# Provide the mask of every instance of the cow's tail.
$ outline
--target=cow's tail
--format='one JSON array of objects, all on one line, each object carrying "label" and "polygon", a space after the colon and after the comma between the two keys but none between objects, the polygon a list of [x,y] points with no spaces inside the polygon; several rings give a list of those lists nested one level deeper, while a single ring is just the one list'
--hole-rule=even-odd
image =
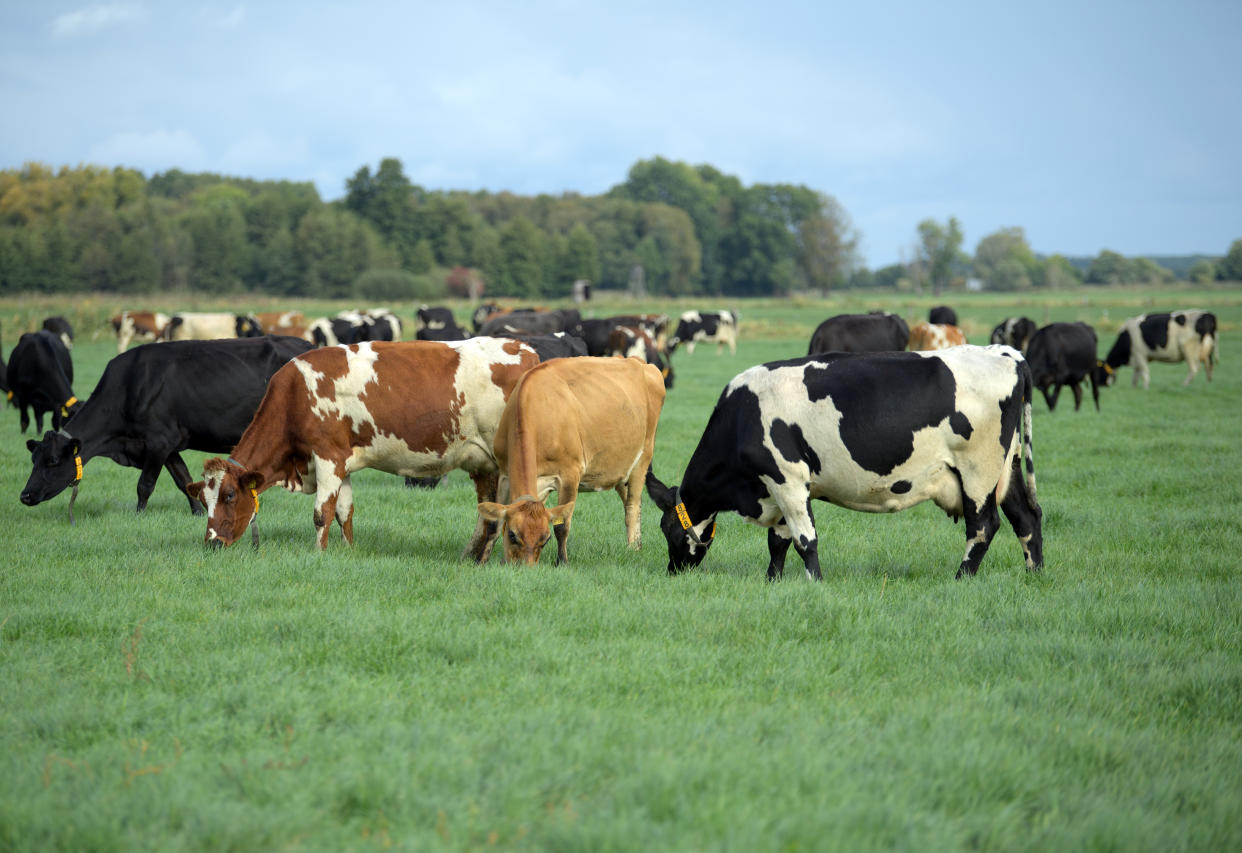
[{"label": "cow's tail", "polygon": [[1033,382],[1031,370],[1025,359],[1019,359],[1018,363],[1022,384],[1022,471],[1025,481],[1028,499],[1032,508],[1038,508],[1036,493],[1036,486],[1033,455],[1033,425],[1032,414]]}]

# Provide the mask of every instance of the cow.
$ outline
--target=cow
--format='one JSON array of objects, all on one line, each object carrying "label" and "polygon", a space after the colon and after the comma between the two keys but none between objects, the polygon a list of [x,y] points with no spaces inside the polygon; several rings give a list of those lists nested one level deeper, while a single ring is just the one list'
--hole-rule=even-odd
[{"label": "cow", "polygon": [[1097,356],[1097,335],[1090,325],[1080,322],[1057,322],[1042,327],[1030,338],[1026,359],[1031,370],[1034,387],[1041,391],[1050,411],[1054,411],[1062,386],[1069,386],[1073,390],[1076,411],[1080,409],[1083,393],[1080,384],[1085,378],[1089,381],[1095,406],[1099,412],[1099,387],[1104,372],[1100,368],[1102,363]]},{"label": "cow", "polygon": [[696,343],[701,341],[716,342],[718,356],[727,344],[731,354],[735,354],[738,328],[738,317],[736,312],[727,310],[704,312],[691,310],[681,314],[674,335],[668,340],[668,350],[671,354],[679,345],[685,344],[687,351],[692,354]]},{"label": "cow", "polygon": [[611,332],[606,343],[604,356],[615,357],[636,357],[643,361],[656,367],[660,371],[666,390],[673,387],[674,378],[670,355],[662,353],[652,338],[644,329],[634,326],[617,326]]},{"label": "cow", "polygon": [[1128,364],[1135,369],[1132,384],[1136,387],[1141,377],[1144,389],[1148,389],[1150,380],[1149,361],[1175,363],[1185,360],[1188,364],[1189,372],[1183,384],[1188,386],[1194,378],[1202,361],[1210,383],[1217,342],[1217,322],[1214,314],[1198,309],[1134,316],[1123,323],[1117,339],[1104,360],[1103,368],[1107,374],[1107,384],[1111,385],[1119,368]]},{"label": "cow", "polygon": [[0,351],[0,390],[5,396],[7,402],[12,403],[13,398],[13,394],[8,383],[7,376],[7,368],[3,356],[2,351]]},{"label": "cow", "polygon": [[427,340],[440,341],[463,340],[469,337],[468,333],[458,325],[451,309],[447,307],[422,305],[416,312],[417,324],[415,335],[416,340]]},{"label": "cow", "polygon": [[44,319],[41,329],[52,332],[60,337],[67,350],[71,351],[73,347],[74,335],[73,328],[67,319],[62,316],[51,316]]},{"label": "cow", "polygon": [[108,363],[92,394],[68,426],[58,432],[47,432],[41,441],[28,441],[33,468],[19,500],[29,507],[52,498],[82,480],[82,465],[98,455],[141,471],[137,486],[137,511],[144,511],[162,468],[166,469],[181,492],[186,494],[192,513],[202,514],[201,504],[187,492],[191,476],[180,451],[227,452],[237,442],[263,396],[269,377],[290,358],[312,348],[308,342],[289,336],[173,342],[154,347],[141,347],[118,355]]},{"label": "cow", "polygon": [[479,332],[480,336],[495,336],[512,333],[540,335],[561,332],[578,333],[581,320],[580,312],[576,309],[555,309],[545,311],[525,310],[496,315],[484,322]]},{"label": "cow", "polygon": [[[477,338],[460,342],[371,342],[319,348],[294,358],[274,374],[261,404],[230,456],[206,459],[202,480],[190,485],[190,495],[201,499],[209,513],[205,541],[215,548],[235,543],[257,517],[259,493],[275,485],[315,495],[313,518],[318,549],[325,550],[334,517],[347,543],[354,543],[352,473],[369,467],[404,477],[437,477],[460,467],[473,479],[478,502],[496,500],[499,474],[492,444],[508,396],[521,375],[539,363],[534,351],[517,341]],[[479,562],[486,560],[495,538],[492,525],[479,521],[464,554]]]},{"label": "cow", "polygon": [[325,317],[317,319],[310,324],[308,332],[311,340],[317,347],[331,346],[352,344],[359,340],[360,331],[366,323],[359,312],[342,312],[334,317]]},{"label": "cow", "polygon": [[662,354],[667,352],[669,317],[662,314],[644,314],[640,315],[622,315],[599,319],[583,319],[577,333],[585,341],[590,355],[601,357],[608,354],[607,345],[609,335],[619,326],[635,327],[640,328],[652,338]]},{"label": "cow", "polygon": [[526,344],[536,351],[541,362],[556,358],[567,358],[587,356],[588,352],[584,341],[580,338],[565,332],[558,332],[550,335],[530,335],[515,333],[496,336],[517,340]]},{"label": "cow", "polygon": [[911,329],[907,347],[911,351],[940,350],[965,344],[966,340],[960,329],[954,325],[947,325],[927,323],[919,323]]},{"label": "cow", "polygon": [[[502,535],[507,560],[534,565],[554,529],[557,542],[557,565],[568,562],[567,541],[579,488],[591,491],[615,489],[623,501],[627,542],[632,548],[640,548],[640,513],[643,483],[653,453],[655,433],[666,393],[658,369],[635,358],[587,358],[551,360],[533,368],[521,378],[503,412],[495,437],[495,455],[502,472],[500,492],[507,502],[479,501],[480,520],[500,524],[495,535]],[[549,510],[542,501],[554,490],[560,503]]]},{"label": "cow", "polygon": [[491,317],[496,314],[508,312],[500,304],[492,302],[489,302],[478,305],[471,314],[471,322],[473,330],[476,334],[479,333],[485,322]]},{"label": "cow", "polygon": [[932,324],[958,326],[958,318],[955,310],[948,306],[941,305],[932,307],[929,311],[928,322]]},{"label": "cow", "polygon": [[223,312],[179,312],[172,315],[159,339],[168,341],[231,339],[236,338],[261,336],[263,332],[261,325],[253,315]]},{"label": "cow", "polygon": [[1026,353],[1030,338],[1034,335],[1038,328],[1034,321],[1024,316],[1009,317],[993,328],[990,337],[990,344],[1005,344]]},{"label": "cow", "polygon": [[42,433],[44,413],[51,413],[52,429],[59,429],[65,421],[74,416],[81,406],[72,389],[73,367],[70,353],[57,333],[45,330],[22,334],[11,354],[6,371],[9,388],[6,394],[20,412],[20,431],[26,432],[30,423],[30,409],[34,412],[36,430]]},{"label": "cow", "polygon": [[402,334],[402,325],[400,320],[396,315],[386,308],[377,308],[362,312],[365,324],[364,335],[360,340],[381,341],[400,341]]},{"label": "cow", "polygon": [[117,350],[118,354],[126,351],[131,340],[155,341],[161,339],[165,328],[169,322],[169,317],[163,313],[144,311],[125,311],[111,318],[110,322],[117,336]]},{"label": "cow", "polygon": [[900,351],[906,348],[909,338],[909,328],[904,319],[892,313],[875,311],[867,314],[842,314],[827,318],[814,331],[808,349],[808,355],[824,352],[871,352]]},{"label": "cow", "polygon": [[303,311],[289,310],[290,311],[259,312],[253,315],[265,334],[280,334],[301,337],[292,330],[305,330],[306,322]]},{"label": "cow", "polygon": [[691,457],[679,488],[664,485],[652,471],[647,476],[648,493],[663,513],[660,526],[668,544],[670,574],[701,564],[715,537],[716,516],[734,511],[750,522],[768,529],[768,580],[780,578],[791,543],[803,559],[809,579],[822,579],[811,499],[817,499],[862,512],[896,512],[930,499],[952,518],[965,517],[967,544],[957,577],[975,574],[999,525],[998,504],[1020,541],[1028,570],[1038,571],[1043,565],[1042,512],[1036,498],[1033,456],[1030,371],[1020,353],[1006,346],[967,346],[932,352],[826,353],[760,365],[738,375],[726,386]]}]

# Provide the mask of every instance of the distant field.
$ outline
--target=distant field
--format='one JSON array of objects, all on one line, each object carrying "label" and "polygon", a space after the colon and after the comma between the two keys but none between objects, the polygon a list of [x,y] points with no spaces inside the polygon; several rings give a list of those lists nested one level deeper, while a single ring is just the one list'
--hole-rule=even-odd
[{"label": "distant field", "polygon": [[[399,479],[368,471],[356,476],[355,548],[348,549],[334,530],[327,553],[314,551],[310,498],[269,491],[263,498],[263,547],[206,552],[204,526],[164,474],[144,516],[133,513],[138,472],[99,458],[88,464],[70,528],[65,495],[32,509],[17,503],[31,463],[12,408],[0,415],[0,492],[9,526],[0,586],[0,850],[512,848],[581,850],[690,849],[1242,849],[1242,483],[1242,381],[1233,341],[1242,337],[1242,287],[1159,290],[1089,289],[1033,295],[837,295],[828,300],[647,302],[639,308],[737,307],[743,319],[737,356],[680,352],[657,440],[655,468],[665,480],[678,480],[723,384],[752,363],[804,354],[812,328],[830,314],[884,308],[918,320],[936,303],[954,305],[973,344],[1009,314],[1092,323],[1104,355],[1121,320],[1138,312],[1197,306],[1217,311],[1224,339],[1214,381],[1182,386],[1186,365],[1153,365],[1150,391],[1132,389],[1128,367],[1095,410],[1064,395],[1054,414],[1036,397],[1034,443],[1047,563],[1042,575],[1026,574],[1013,533],[1004,522],[976,579],[954,581],[965,534],[932,505],[885,517],[815,505],[825,582],[808,583],[792,551],[783,583],[765,583],[765,533],[728,516],[701,570],[670,579],[656,508],[645,499],[642,551],[626,550],[620,500],[613,494],[581,495],[566,567],[463,564],[457,558],[474,522],[474,493],[460,471],[435,491],[406,489]],[[75,393],[86,398],[116,348],[103,320],[120,307],[266,309],[272,301],[243,298],[210,302],[93,298],[0,300],[3,353],[48,313],[65,313],[77,326]],[[590,307],[599,316],[636,308],[608,297]],[[310,316],[347,306],[309,303]],[[195,472],[205,454],[185,454]]]}]

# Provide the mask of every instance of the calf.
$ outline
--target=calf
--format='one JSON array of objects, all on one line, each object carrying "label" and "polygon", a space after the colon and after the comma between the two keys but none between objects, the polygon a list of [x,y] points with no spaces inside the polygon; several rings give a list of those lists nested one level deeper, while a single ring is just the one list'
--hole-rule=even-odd
[{"label": "calf", "polygon": [[6,394],[20,412],[20,430],[25,433],[30,423],[30,409],[34,411],[36,430],[42,433],[44,413],[51,413],[52,429],[59,429],[63,423],[76,413],[81,405],[72,391],[73,367],[69,352],[57,333],[41,330],[37,332],[23,334],[12,351],[6,372],[9,388]]},{"label": "calf", "polygon": [[604,356],[613,357],[635,357],[656,367],[660,371],[666,390],[673,387],[674,378],[671,362],[671,356],[662,353],[650,335],[643,328],[627,326],[617,326],[611,332],[606,343]]},{"label": "calf", "polygon": [[722,353],[724,345],[728,345],[731,355],[736,353],[738,318],[736,313],[728,310],[709,312],[692,311],[682,313],[675,332],[668,342],[668,352],[673,352],[680,344],[685,344],[687,351],[692,354],[696,343],[702,341],[717,342],[717,354]]},{"label": "calf", "polygon": [[[501,495],[519,495],[507,504],[485,501],[479,502],[480,519],[500,524],[507,560],[534,564],[555,529],[558,565],[568,561],[566,545],[579,488],[591,491],[615,489],[623,501],[628,545],[640,547],[640,512],[643,482],[652,456],[656,428],[666,394],[658,370],[636,359],[581,358],[547,361],[521,378],[504,410],[495,438],[496,460],[503,473]],[[561,503],[549,510],[542,501],[554,489]]]},{"label": "calf", "polygon": [[714,540],[716,515],[731,511],[768,530],[769,580],[781,576],[788,548],[792,544],[804,561],[808,577],[821,580],[812,498],[860,511],[896,512],[930,499],[954,519],[965,517],[967,545],[957,576],[975,574],[999,525],[998,506],[1003,510],[1021,544],[1029,571],[1042,567],[1042,512],[1036,500],[1031,427],[1031,374],[1020,353],[1008,347],[962,346],[939,352],[856,354],[834,352],[756,366],[734,378],[722,393],[688,464],[680,487],[668,487],[649,472],[647,482],[650,496],[664,514],[660,524],[668,545],[670,574],[700,564]]},{"label": "calf", "polygon": [[808,355],[824,352],[871,352],[900,351],[905,349],[910,335],[909,327],[901,317],[890,313],[877,311],[866,314],[848,314],[836,315],[825,320],[817,327],[811,338]]},{"label": "calf", "polygon": [[[318,548],[325,549],[333,517],[348,543],[353,543],[352,472],[372,468],[405,477],[437,477],[459,467],[469,472],[479,501],[496,500],[498,476],[492,442],[505,402],[521,375],[539,362],[533,350],[516,341],[479,338],[456,343],[422,342],[369,342],[315,349],[293,359],[273,375],[264,399],[229,457],[208,459],[204,464],[204,480],[190,485],[190,494],[203,500],[209,517],[204,541],[216,547],[233,544],[257,516],[259,493],[275,485],[315,495],[313,518]],[[477,561],[486,560],[495,537],[492,526],[480,520],[465,553]]]},{"label": "calf", "polygon": [[993,328],[990,337],[990,344],[1005,344],[1026,353],[1030,339],[1035,333],[1038,327],[1034,321],[1024,316],[1008,318]]},{"label": "calf", "polygon": [[187,492],[191,477],[179,451],[226,452],[236,443],[263,397],[269,377],[290,358],[311,348],[309,342],[286,336],[256,338],[174,342],[155,347],[141,347],[112,358],[86,404],[63,431],[46,433],[41,441],[26,444],[32,455],[32,471],[19,499],[29,507],[52,498],[82,478],[82,465],[98,455],[141,471],[137,486],[137,511],[144,511],[162,468],[167,469],[178,489],[187,495],[192,513],[202,513],[201,504]]},{"label": "calf", "polygon": [[1094,329],[1085,322],[1053,323],[1039,329],[1030,339],[1026,358],[1031,370],[1034,386],[1042,392],[1050,411],[1054,410],[1062,387],[1068,385],[1073,390],[1076,412],[1080,408],[1082,397],[1081,381],[1085,378],[1089,380],[1095,406],[1099,412],[1098,370],[1097,339]]},{"label": "calf", "polygon": [[1118,337],[1104,361],[1104,369],[1108,375],[1106,383],[1111,385],[1119,368],[1128,364],[1135,369],[1132,384],[1136,387],[1141,377],[1144,389],[1148,388],[1150,379],[1149,361],[1175,363],[1185,360],[1188,364],[1189,372],[1183,384],[1188,386],[1195,376],[1202,361],[1210,383],[1217,341],[1217,324],[1215,314],[1196,309],[1159,314],[1142,315],[1128,319],[1123,323]]},{"label": "calf", "polygon": [[911,329],[907,347],[911,351],[941,350],[965,344],[966,340],[963,334],[957,326],[928,323],[920,323]]},{"label": "calf", "polygon": [[155,341],[162,338],[165,329],[169,322],[169,317],[163,313],[143,311],[125,311],[113,317],[110,322],[117,336],[117,353],[125,352],[131,340]]}]

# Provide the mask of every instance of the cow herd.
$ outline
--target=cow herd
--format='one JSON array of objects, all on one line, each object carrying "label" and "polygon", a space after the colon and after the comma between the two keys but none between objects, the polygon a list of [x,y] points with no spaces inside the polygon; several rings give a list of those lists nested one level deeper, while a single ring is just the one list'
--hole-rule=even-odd
[{"label": "cow herd", "polygon": [[[669,317],[650,313],[584,320],[576,309],[505,310],[490,304],[473,312],[468,333],[448,308],[419,307],[413,341],[402,341],[402,322],[387,309],[345,312],[308,323],[299,312],[265,314],[124,312],[111,320],[119,347],[90,396],[80,402],[73,393],[72,330],[63,318],[49,318],[41,330],[23,335],[0,370],[1,389],[21,413],[21,430],[51,414],[52,430],[27,442],[33,467],[19,500],[30,507],[72,488],[70,520],[87,461],[99,455],[139,470],[137,510],[144,510],[162,468],[186,496],[191,512],[206,516],[205,543],[219,548],[239,541],[248,529],[258,545],[261,494],[273,486],[312,495],[316,547],[326,549],[333,524],[353,543],[353,472],[369,468],[432,484],[452,470],[464,469],[474,483],[478,514],[463,556],[485,563],[499,538],[507,560],[532,564],[554,538],[557,564],[569,561],[567,544],[579,491],[614,490],[623,504],[627,544],[638,548],[643,488],[660,510],[671,574],[700,564],[714,541],[717,515],[728,511],[768,530],[768,578],[780,577],[791,544],[813,580],[821,577],[812,499],[862,511],[893,513],[930,499],[953,519],[965,519],[966,548],[957,576],[975,574],[1004,515],[1018,538],[1028,570],[1043,563],[1042,512],[1036,497],[1031,414],[1032,390],[1039,387],[1050,410],[1067,384],[1080,407],[1084,378],[1099,409],[1099,386],[1111,384],[1124,365],[1148,386],[1150,361],[1187,361],[1190,383],[1202,363],[1210,381],[1217,338],[1215,315],[1197,309],[1127,319],[1106,358],[1098,359],[1096,333],[1087,323],[1036,324],[1023,316],[1006,319],[992,330],[990,346],[968,345],[951,308],[940,306],[912,328],[898,315],[882,312],[830,316],[814,330],[806,356],[749,367],[724,388],[678,485],[665,485],[651,468],[657,425],[673,377],[672,354],[703,341],[737,352],[737,313],[686,311],[671,330]],[[213,453],[195,481],[180,454],[186,449]]]}]

